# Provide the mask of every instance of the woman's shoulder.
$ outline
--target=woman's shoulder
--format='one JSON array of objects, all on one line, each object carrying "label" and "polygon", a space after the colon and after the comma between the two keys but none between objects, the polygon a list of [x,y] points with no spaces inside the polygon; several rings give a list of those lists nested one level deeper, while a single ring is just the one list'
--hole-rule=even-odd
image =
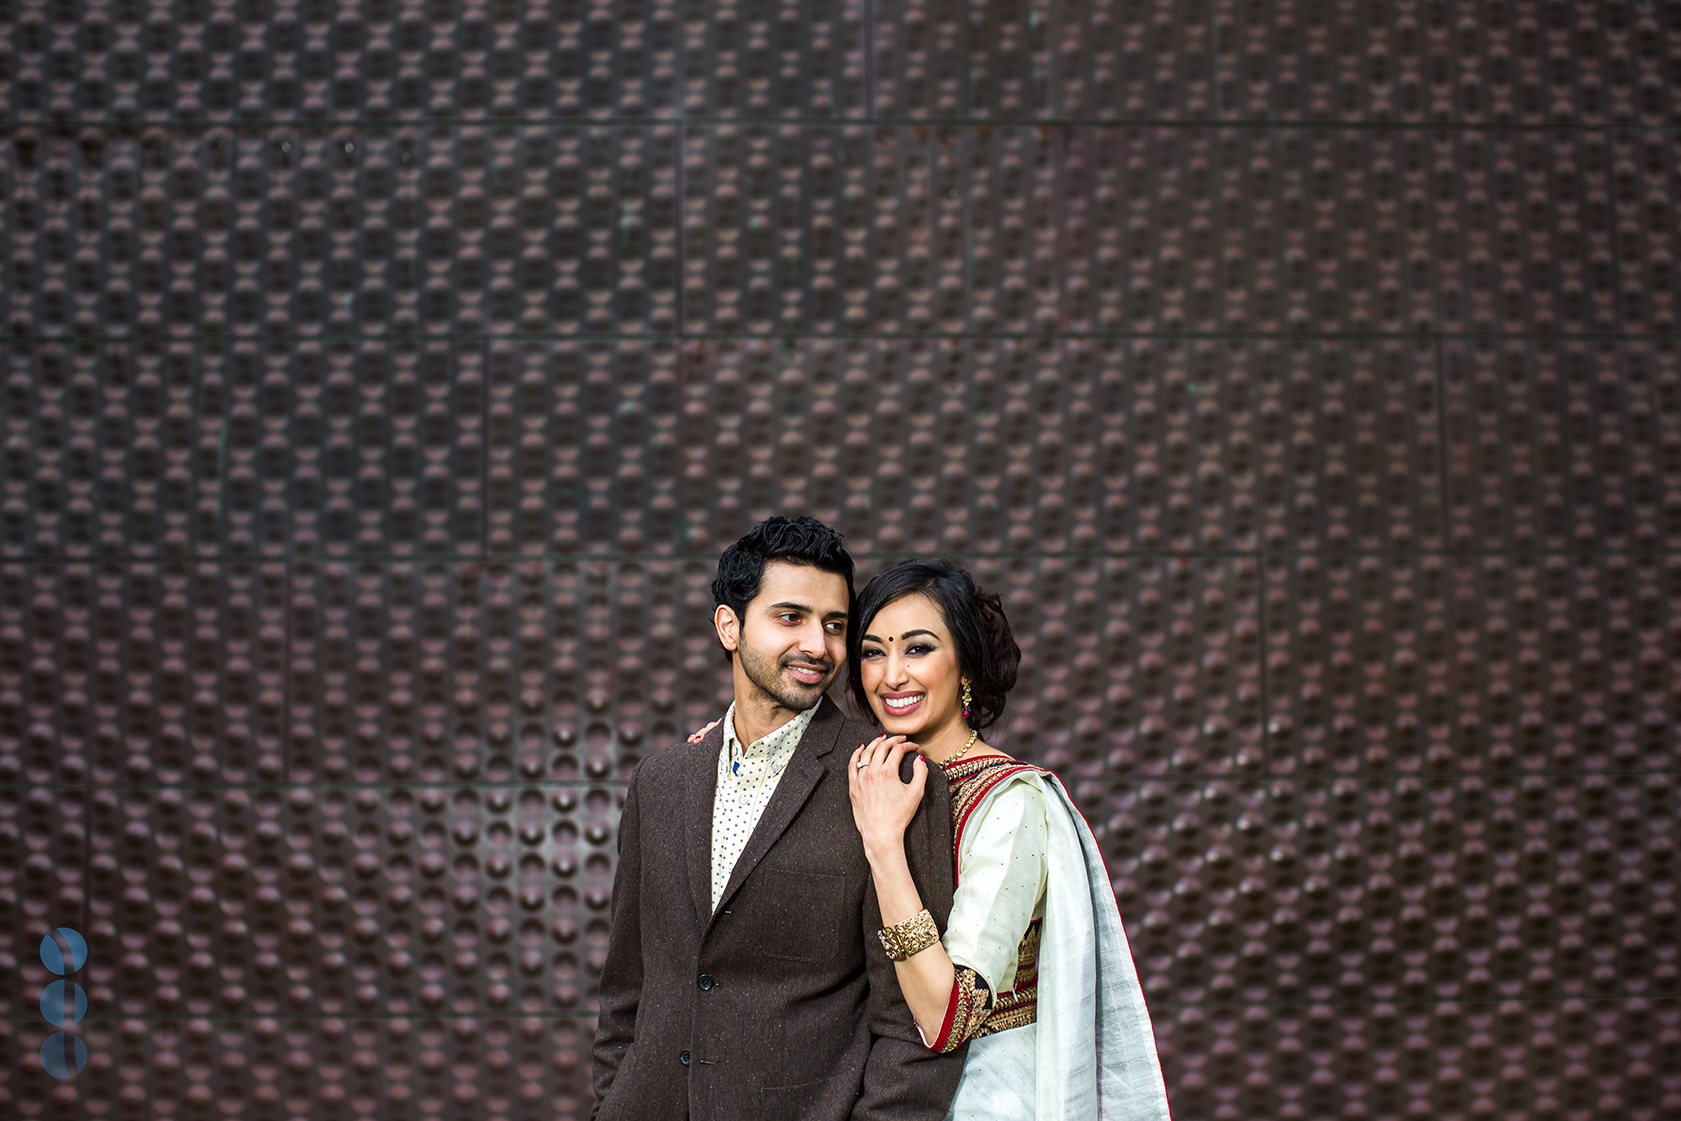
[{"label": "woman's shoulder", "polygon": [[1036,787],[1038,776],[1050,774],[1038,767],[1000,752],[994,752],[942,766],[955,797],[960,788],[976,788],[989,791],[995,788],[1023,783]]},{"label": "woman's shoulder", "polygon": [[1017,820],[1044,811],[1044,798],[1040,777],[1045,774],[1040,768],[999,753],[965,761],[946,770],[951,789],[954,831],[959,837],[982,822],[1001,815]]}]

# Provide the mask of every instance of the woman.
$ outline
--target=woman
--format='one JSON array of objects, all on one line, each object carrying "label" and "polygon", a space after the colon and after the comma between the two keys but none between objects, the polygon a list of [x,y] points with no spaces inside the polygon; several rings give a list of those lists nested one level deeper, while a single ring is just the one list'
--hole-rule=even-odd
[{"label": "woman", "polygon": [[[943,1052],[970,1041],[965,1071],[948,1118],[952,1121],[1168,1118],[1168,1108],[1150,1022],[1105,868],[1091,832],[1053,773],[1018,762],[979,738],[1001,715],[1021,657],[997,596],[980,592],[967,571],[948,561],[907,560],[882,571],[861,593],[848,639],[853,694],[885,732],[854,753],[849,774],[854,816],[869,859],[885,928],[880,934],[926,1046]],[[943,938],[923,905],[909,871],[902,839],[929,775],[928,759],[938,765],[952,792],[957,886]],[[909,785],[899,779],[900,759],[918,749]]]}]

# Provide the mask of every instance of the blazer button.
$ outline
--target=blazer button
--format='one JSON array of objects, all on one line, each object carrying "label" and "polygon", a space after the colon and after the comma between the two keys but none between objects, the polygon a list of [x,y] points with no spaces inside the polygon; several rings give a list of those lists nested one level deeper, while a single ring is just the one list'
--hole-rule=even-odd
[{"label": "blazer button", "polygon": [[710,991],[714,986],[715,982],[711,975],[703,973],[698,977],[697,982],[698,988],[702,991]]},{"label": "blazer button", "polygon": [[689,1050],[685,1049],[680,1053],[679,1058],[680,1063],[684,1065],[690,1065],[691,1055]]}]

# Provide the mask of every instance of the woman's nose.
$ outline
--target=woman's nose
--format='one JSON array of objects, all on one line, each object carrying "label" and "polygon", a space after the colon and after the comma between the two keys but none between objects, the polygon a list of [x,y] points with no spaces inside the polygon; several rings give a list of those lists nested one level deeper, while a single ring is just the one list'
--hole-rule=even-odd
[{"label": "woman's nose", "polygon": [[891,690],[896,690],[907,681],[908,675],[906,664],[903,659],[891,653],[886,660],[883,680],[885,685]]}]

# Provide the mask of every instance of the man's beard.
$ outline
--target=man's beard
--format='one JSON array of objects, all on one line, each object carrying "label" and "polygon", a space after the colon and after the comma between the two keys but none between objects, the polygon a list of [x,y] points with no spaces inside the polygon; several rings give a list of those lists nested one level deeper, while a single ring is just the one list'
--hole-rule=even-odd
[{"label": "man's beard", "polygon": [[[802,655],[786,655],[774,661],[769,658],[751,653],[745,649],[738,649],[736,653],[741,662],[744,674],[757,689],[783,707],[793,711],[805,711],[818,703],[834,677],[834,666],[826,659],[814,660]],[[816,669],[824,674],[823,681],[810,685],[787,679],[781,671],[788,666],[802,666]]]}]

